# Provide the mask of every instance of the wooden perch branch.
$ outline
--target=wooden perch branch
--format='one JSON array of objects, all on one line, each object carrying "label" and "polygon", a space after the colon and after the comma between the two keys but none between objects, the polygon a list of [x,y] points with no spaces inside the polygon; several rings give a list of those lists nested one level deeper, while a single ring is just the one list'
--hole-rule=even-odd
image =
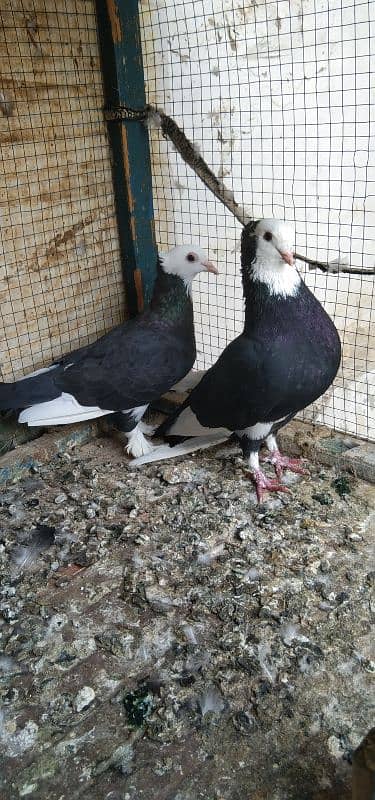
[{"label": "wooden perch branch", "polygon": [[[149,106],[146,120],[152,125],[161,129],[163,136],[170,140],[183,159],[193,170],[207,187],[217,198],[235,217],[244,226],[252,220],[243,207],[235,201],[233,192],[226,187],[223,181],[219,180],[205,162],[195,145],[189,140],[184,132],[173,119],[160,110]],[[318,269],[326,273],[335,274],[342,272],[347,274],[366,275],[375,275],[375,269],[365,269],[351,268],[345,263],[339,259],[328,262],[320,261],[295,252],[295,258],[308,264],[310,270]]]}]

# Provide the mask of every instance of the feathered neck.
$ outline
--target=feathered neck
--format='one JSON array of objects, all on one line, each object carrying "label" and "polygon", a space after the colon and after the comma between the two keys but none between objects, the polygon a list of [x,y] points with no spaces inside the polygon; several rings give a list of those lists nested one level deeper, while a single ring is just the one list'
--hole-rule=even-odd
[{"label": "feathered neck", "polygon": [[173,274],[164,272],[161,260],[158,257],[157,266],[157,274],[150,306],[151,311],[156,312],[162,317],[166,319],[173,320],[184,318],[187,314],[191,317],[193,308],[191,297],[187,291],[185,283],[181,277]]}]

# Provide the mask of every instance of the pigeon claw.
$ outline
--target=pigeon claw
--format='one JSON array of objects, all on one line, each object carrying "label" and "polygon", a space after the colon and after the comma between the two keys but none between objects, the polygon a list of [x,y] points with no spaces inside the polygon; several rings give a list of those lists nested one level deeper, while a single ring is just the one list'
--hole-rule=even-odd
[{"label": "pigeon claw", "polygon": [[265,495],[267,491],[272,491],[290,493],[288,487],[281,483],[279,479],[272,479],[267,477],[261,469],[248,472],[250,471],[244,471],[251,479],[255,486],[258,502],[262,504]]},{"label": "pigeon claw", "polygon": [[309,475],[308,471],[302,466],[302,459],[296,458],[290,458],[287,456],[283,456],[278,450],[262,457],[262,461],[269,462],[274,466],[275,472],[278,478],[281,478],[284,470],[286,469],[300,475]]}]

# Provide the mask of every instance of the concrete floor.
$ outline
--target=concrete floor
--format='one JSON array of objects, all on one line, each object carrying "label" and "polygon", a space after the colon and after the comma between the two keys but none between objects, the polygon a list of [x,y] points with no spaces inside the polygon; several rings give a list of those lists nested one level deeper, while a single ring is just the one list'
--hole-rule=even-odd
[{"label": "concrete floor", "polygon": [[371,596],[375,572],[371,539],[375,518],[375,487],[340,471],[309,462],[310,477],[285,476],[292,493],[269,497],[262,506],[256,505],[254,489],[244,473],[237,448],[229,444],[176,462],[163,462],[133,473],[119,443],[102,437],[33,470],[26,478],[5,488],[0,499],[0,564],[2,579],[0,611],[0,748],[2,755],[0,784],[4,800],[26,797],[30,800],[201,800],[350,800],[351,754],[373,723],[373,692],[369,685],[375,668],[371,629]]}]

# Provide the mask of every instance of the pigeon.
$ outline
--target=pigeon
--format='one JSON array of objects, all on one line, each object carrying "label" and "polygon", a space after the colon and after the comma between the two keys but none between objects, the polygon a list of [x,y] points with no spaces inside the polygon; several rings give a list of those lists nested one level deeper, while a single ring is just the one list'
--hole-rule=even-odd
[{"label": "pigeon", "polygon": [[150,308],[137,317],[118,326],[95,342],[72,352],[50,366],[39,370],[13,383],[0,383],[0,409],[24,409],[19,416],[19,422],[32,426],[62,425],[111,414],[116,428],[127,435],[127,452],[135,458],[150,452],[152,446],[144,436],[141,420],[148,406],[188,373],[195,361],[196,351],[191,290],[193,278],[202,270],[217,274],[216,268],[199,247],[184,245],[173,248],[167,255],[158,257],[156,281]]},{"label": "pigeon", "polygon": [[[227,346],[215,364],[207,371],[182,405],[162,425],[156,433],[169,437],[193,437],[176,446],[161,445],[155,448],[152,455],[132,462],[136,466],[193,451],[224,440],[233,435],[240,444],[244,458],[248,461],[248,473],[255,485],[259,503],[267,491],[289,491],[280,480],[284,469],[305,473],[301,461],[284,456],[279,451],[275,434],[300,411],[320,397],[329,387],[338,371],[341,355],[340,339],[332,321],[319,302],[304,283],[295,266],[294,251],[294,227],[284,221],[264,219],[246,224],[242,232],[241,255],[242,277],[245,301],[245,321],[243,333]],[[270,479],[259,466],[259,451],[264,442],[268,450],[265,460],[272,464],[276,473],[276,479]]]}]

